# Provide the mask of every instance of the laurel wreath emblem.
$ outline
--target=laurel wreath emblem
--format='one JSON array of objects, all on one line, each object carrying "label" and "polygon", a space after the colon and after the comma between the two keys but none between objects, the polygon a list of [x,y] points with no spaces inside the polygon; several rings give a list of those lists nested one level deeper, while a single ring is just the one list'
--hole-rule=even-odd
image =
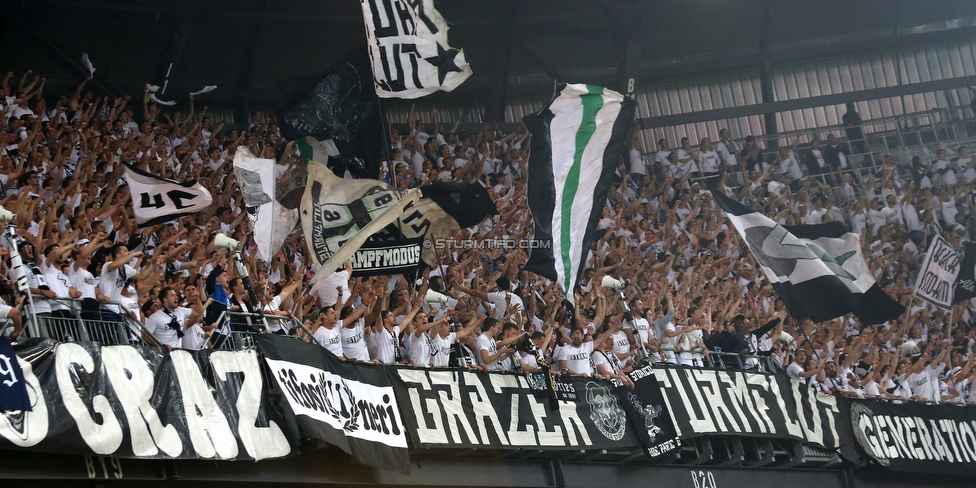
[{"label": "laurel wreath emblem", "polygon": [[[348,433],[352,433],[359,429],[359,419],[361,415],[361,411],[354,396],[345,381],[341,381],[336,387],[338,394],[345,395],[349,402],[349,407],[348,418],[343,424],[343,430]],[[339,422],[343,422],[343,414],[334,406],[330,394],[329,399],[326,403],[326,408],[331,416]]]}]

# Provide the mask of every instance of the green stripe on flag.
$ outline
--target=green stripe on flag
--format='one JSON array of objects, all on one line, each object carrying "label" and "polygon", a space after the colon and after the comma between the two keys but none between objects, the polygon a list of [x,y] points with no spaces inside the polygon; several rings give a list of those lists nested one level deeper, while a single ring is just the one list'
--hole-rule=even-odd
[{"label": "green stripe on flag", "polygon": [[300,138],[295,141],[295,145],[299,150],[301,158],[303,159],[305,163],[312,161],[314,154],[314,150],[308,142],[306,138]]},{"label": "green stripe on flag", "polygon": [[[603,105],[603,88],[587,84],[587,93],[579,97],[583,106],[582,121],[576,134],[575,149],[573,164],[569,170],[562,194],[561,225],[561,251],[564,270],[564,292],[571,295],[573,291],[571,280],[573,263],[570,255],[571,241],[571,234],[570,227],[573,220],[572,210],[578,189],[582,158],[584,151],[596,129],[596,117]],[[579,216],[584,219],[590,216]]]}]

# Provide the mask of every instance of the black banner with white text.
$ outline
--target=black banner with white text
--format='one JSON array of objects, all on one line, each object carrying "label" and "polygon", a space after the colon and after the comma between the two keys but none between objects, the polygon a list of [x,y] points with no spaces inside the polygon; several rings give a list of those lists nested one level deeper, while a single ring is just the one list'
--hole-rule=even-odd
[{"label": "black banner with white text", "polygon": [[896,403],[879,400],[858,400],[844,398],[843,402],[849,405],[853,434],[858,446],[868,459],[893,472],[947,474],[965,476],[976,476],[976,407],[951,405],[929,405],[912,402]]},{"label": "black banner with white text", "polygon": [[501,449],[533,448],[540,449],[616,449],[637,447],[641,443],[631,425],[612,384],[608,382],[574,378],[571,383],[575,390],[577,401],[560,400],[555,411],[544,398],[540,398],[524,376],[520,375],[444,370],[392,369],[388,371],[400,381],[393,382],[414,446],[424,448],[451,448],[455,447]]},{"label": "black banner with white text", "polygon": [[850,460],[857,459],[850,442],[851,438],[850,425],[836,396],[822,395],[802,383],[793,381],[787,375],[779,375],[695,369],[680,367],[655,367],[654,373],[665,394],[665,399],[679,437],[684,439],[710,435],[723,435],[731,433],[744,436],[794,439],[829,449],[840,449],[843,456]]},{"label": "black banner with white text", "polygon": [[281,418],[274,409],[267,408],[266,388],[255,351],[190,351],[138,346],[100,346],[94,343],[58,343],[47,338],[22,341],[16,348],[17,360],[23,373],[32,411],[0,411],[0,448],[19,448],[41,453],[107,456],[122,458],[238,460],[259,460],[285,457],[292,453],[292,445],[281,429]]}]

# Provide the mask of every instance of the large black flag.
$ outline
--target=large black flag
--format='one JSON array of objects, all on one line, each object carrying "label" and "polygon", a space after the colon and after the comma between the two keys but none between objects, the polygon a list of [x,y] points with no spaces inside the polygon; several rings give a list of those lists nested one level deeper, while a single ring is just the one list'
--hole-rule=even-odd
[{"label": "large black flag", "polygon": [[976,296],[976,278],[974,274],[976,266],[976,243],[966,242],[965,254],[961,262],[958,276],[954,292],[953,303],[956,303],[968,300]]},{"label": "large black flag", "polygon": [[884,292],[876,283],[861,254],[858,236],[847,231],[843,224],[837,223],[785,227],[730,198],[713,190],[713,195],[751,251],[767,279],[778,293],[793,317],[798,320],[808,317],[815,322],[825,321],[852,312],[866,325],[881,323],[897,318],[905,311],[904,307]]},{"label": "large black flag", "polygon": [[[332,139],[337,149],[340,157],[351,174],[363,178],[378,178],[383,145],[388,143],[383,130],[378,98],[373,88],[370,59],[365,48],[361,47],[332,63],[322,72],[295,76],[278,82],[278,90],[285,110],[279,119],[282,136],[289,140],[297,140],[309,136],[319,140]],[[325,165],[329,161],[317,161]]]}]

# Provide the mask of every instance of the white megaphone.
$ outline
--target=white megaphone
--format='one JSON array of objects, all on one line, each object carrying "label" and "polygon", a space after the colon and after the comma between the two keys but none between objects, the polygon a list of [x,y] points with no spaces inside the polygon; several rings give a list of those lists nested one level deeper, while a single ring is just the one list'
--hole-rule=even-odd
[{"label": "white megaphone", "polygon": [[430,289],[428,289],[425,297],[425,301],[429,303],[435,303],[446,304],[449,298],[448,296],[435,291]]},{"label": "white megaphone", "polygon": [[606,275],[602,278],[601,287],[618,291],[622,290],[626,286],[623,282],[610,276]]},{"label": "white megaphone", "polygon": [[218,233],[214,238],[214,247],[232,250],[237,250],[240,246],[240,242],[222,233]]},{"label": "white megaphone", "polygon": [[795,339],[792,335],[784,331],[785,332],[781,332],[778,341],[786,346],[790,346],[794,343]]},{"label": "white megaphone", "polygon": [[0,206],[0,222],[7,224],[15,222],[17,216],[13,213],[2,206]]}]

